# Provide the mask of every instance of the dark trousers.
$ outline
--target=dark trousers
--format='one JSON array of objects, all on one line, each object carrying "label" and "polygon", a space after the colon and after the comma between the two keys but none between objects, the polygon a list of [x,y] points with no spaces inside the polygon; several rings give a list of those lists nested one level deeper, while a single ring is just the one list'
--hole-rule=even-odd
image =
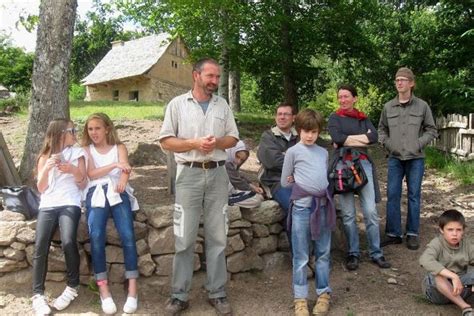
[{"label": "dark trousers", "polygon": [[47,271],[49,250],[52,237],[59,223],[62,248],[65,254],[67,273],[67,285],[71,287],[77,287],[79,284],[79,271],[80,259],[77,244],[77,229],[81,214],[80,208],[76,206],[60,206],[62,207],[44,208],[39,211],[36,227],[35,248],[33,259],[33,294],[44,294],[44,285]]}]

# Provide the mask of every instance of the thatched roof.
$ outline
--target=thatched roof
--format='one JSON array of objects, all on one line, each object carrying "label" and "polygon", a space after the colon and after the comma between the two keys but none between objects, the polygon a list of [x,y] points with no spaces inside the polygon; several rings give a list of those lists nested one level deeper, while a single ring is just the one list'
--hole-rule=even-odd
[{"label": "thatched roof", "polygon": [[112,48],[104,57],[89,75],[82,79],[83,85],[90,85],[141,75],[150,70],[152,66],[156,64],[171,43],[170,35],[166,33],[148,36],[135,40],[124,42],[115,42]]}]

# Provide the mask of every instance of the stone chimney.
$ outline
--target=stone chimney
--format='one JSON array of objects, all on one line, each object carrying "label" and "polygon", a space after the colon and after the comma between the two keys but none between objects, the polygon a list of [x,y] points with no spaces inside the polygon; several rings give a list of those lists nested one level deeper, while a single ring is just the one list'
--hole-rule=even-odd
[{"label": "stone chimney", "polygon": [[124,41],[122,40],[116,40],[118,41],[113,41],[111,42],[112,46],[112,49],[118,47],[120,47],[124,45]]}]

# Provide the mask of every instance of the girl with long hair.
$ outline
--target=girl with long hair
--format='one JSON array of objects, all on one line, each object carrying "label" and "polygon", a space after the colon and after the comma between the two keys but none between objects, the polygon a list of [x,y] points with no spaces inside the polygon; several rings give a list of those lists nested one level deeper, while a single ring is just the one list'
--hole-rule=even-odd
[{"label": "girl with long hair", "polygon": [[133,210],[138,210],[138,205],[134,197],[132,188],[127,184],[131,170],[128,160],[128,153],[124,144],[120,142],[114,126],[109,117],[103,113],[96,113],[89,116],[84,127],[82,144],[88,154],[87,173],[90,180],[86,195],[87,216],[91,246],[91,253],[96,282],[99,288],[102,310],[107,314],[114,314],[117,309],[110,292],[107,279],[106,254],[105,250],[106,238],[106,224],[110,215],[113,219],[120,237],[124,255],[125,269],[125,276],[128,286],[128,295],[122,310],[126,313],[134,313],[137,308],[137,279],[139,274],[137,264],[137,254],[133,222]]},{"label": "girl with long hair", "polygon": [[81,190],[85,188],[87,182],[84,152],[82,148],[72,147],[76,142],[76,130],[72,121],[65,119],[54,119],[48,126],[43,146],[38,157],[36,166],[37,178],[37,187],[41,195],[39,210],[36,227],[35,246],[33,261],[33,294],[32,303],[35,314],[40,315],[50,314],[51,310],[44,295],[49,249],[52,237],[58,225],[60,229],[61,244],[65,255],[67,272],[67,286],[63,293],[52,303],[56,310],[63,310],[78,296],[80,259],[77,244],[77,229],[81,214]]}]

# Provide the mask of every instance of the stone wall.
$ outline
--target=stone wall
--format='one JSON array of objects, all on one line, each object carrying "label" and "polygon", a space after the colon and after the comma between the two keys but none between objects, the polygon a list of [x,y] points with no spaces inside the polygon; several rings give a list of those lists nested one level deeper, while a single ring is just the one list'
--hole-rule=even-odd
[{"label": "stone wall", "polygon": [[[290,267],[288,239],[281,223],[284,216],[277,203],[273,201],[264,201],[259,209],[245,209],[234,206],[228,207],[228,217],[229,221],[228,240],[226,251],[228,272],[231,274],[253,270],[273,269],[283,265]],[[146,205],[136,214],[134,225],[137,243],[138,263],[140,275],[145,277],[153,275],[166,276],[171,275],[174,249],[173,218],[173,204],[159,207]],[[34,245],[36,220],[25,221],[22,214],[5,210],[0,212],[0,276],[28,271],[32,264]],[[106,255],[110,282],[123,282],[124,263],[120,240],[112,220],[110,218],[107,224],[107,238]],[[78,230],[78,238],[81,261],[80,267],[81,283],[88,284],[92,278],[93,272],[90,257],[90,247],[85,216],[83,213]],[[58,281],[64,281],[66,269],[64,255],[61,249],[59,231],[56,231],[50,249],[47,280]],[[204,269],[204,231],[201,224],[198,235],[195,251],[195,261],[194,270]]]}]

